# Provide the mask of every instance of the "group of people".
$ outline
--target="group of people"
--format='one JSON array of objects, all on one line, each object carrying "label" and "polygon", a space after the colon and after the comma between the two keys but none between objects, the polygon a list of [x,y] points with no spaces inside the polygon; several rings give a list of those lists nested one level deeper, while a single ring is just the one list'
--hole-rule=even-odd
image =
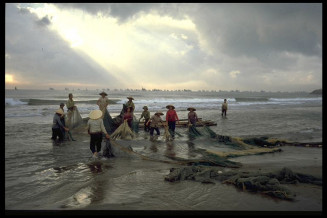
[{"label": "group of people", "polygon": [[[97,100],[97,104],[100,110],[94,110],[89,113],[89,119],[87,123],[87,130],[90,137],[90,149],[95,157],[101,149],[101,141],[102,143],[103,133],[108,140],[110,137],[104,125],[103,119],[106,112],[108,114],[107,108],[109,104],[109,100],[107,97],[107,93],[103,92],[99,93],[101,97]],[[179,124],[179,119],[174,106],[170,104],[166,106],[167,110],[165,121],[160,117],[164,114],[160,111],[158,111],[151,117],[147,106],[143,106],[143,111],[139,120],[139,121],[144,117],[144,131],[150,133],[150,137],[154,135],[155,130],[158,137],[160,133],[159,127],[161,123],[165,128],[168,127],[170,134],[174,140],[176,123]],[[61,103],[59,109],[55,111],[52,128],[52,139],[55,140],[58,136],[61,143],[64,138],[66,132],[70,131],[66,126],[64,108],[65,104]],[[123,115],[123,120],[127,120],[129,127],[131,127],[134,115],[135,106],[133,102],[134,98],[130,96],[126,98],[129,100],[124,105],[126,109]],[[188,116],[188,125],[196,126],[196,124],[199,120],[194,107],[190,107],[186,109],[189,111]],[[76,108],[72,94],[70,92],[68,101],[66,102],[67,112],[67,118],[69,121],[69,116]],[[226,116],[227,106],[227,101],[225,98],[221,109],[223,114]]]},{"label": "group of people", "polygon": [[[58,137],[59,138],[59,142],[62,142],[64,139],[66,135],[66,132],[70,131],[69,130],[66,123],[64,109],[65,104],[64,103],[60,103],[59,109],[56,110],[53,118],[52,131],[52,135],[51,139],[55,141]],[[68,97],[69,97],[68,101],[66,102],[67,112],[67,123],[70,124],[71,120],[70,121],[72,113],[76,108],[73,98],[73,96],[71,92]]]}]

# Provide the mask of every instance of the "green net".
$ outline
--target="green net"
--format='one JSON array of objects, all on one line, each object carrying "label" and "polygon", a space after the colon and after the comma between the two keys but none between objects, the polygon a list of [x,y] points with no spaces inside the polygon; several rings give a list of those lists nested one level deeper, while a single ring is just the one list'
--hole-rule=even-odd
[{"label": "green net", "polygon": [[165,176],[165,181],[173,182],[186,180],[190,180],[205,183],[212,183],[221,182],[224,184],[233,184],[235,187],[244,191],[259,193],[284,200],[294,200],[296,195],[283,184],[288,184],[307,183],[322,186],[322,178],[295,172],[288,168],[283,168],[279,170],[268,172],[255,171],[251,172],[244,172],[240,170],[222,172],[220,168],[201,166],[187,166],[179,168],[171,168],[169,174]]},{"label": "green net", "polygon": [[133,132],[137,134],[139,131],[139,120],[137,120],[137,119],[133,114],[132,128],[131,128]]}]

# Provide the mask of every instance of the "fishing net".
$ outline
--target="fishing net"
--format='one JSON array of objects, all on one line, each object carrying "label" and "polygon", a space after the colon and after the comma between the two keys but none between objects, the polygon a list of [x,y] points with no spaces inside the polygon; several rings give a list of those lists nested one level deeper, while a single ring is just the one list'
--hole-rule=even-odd
[{"label": "fishing net", "polygon": [[193,125],[189,126],[188,129],[189,137],[194,138],[200,137],[203,136],[207,136],[211,138],[216,138],[218,135],[212,130],[207,126],[204,123],[202,128],[198,128]]},{"label": "fishing net", "polygon": [[104,109],[103,110],[103,122],[106,130],[108,134],[112,134],[120,124],[121,122],[121,120],[119,116],[118,117],[113,119],[106,108]]},{"label": "fishing net", "polygon": [[111,141],[107,139],[106,138],[105,143],[106,141],[105,146],[102,153],[103,156],[108,158],[115,157],[112,146],[110,142]]},{"label": "fishing net", "polygon": [[172,131],[169,129],[168,128],[165,124],[164,129],[165,127],[164,138],[167,140],[173,140],[172,134],[173,135]]},{"label": "fishing net", "polygon": [[[141,132],[143,135],[139,133],[139,128],[143,128],[134,115],[131,127],[128,125],[127,120],[122,120],[127,107],[124,103],[123,108],[118,116],[112,118],[107,110],[104,113],[103,119],[106,130],[111,135],[111,139],[106,141],[106,145],[104,149],[104,156],[109,157],[135,157],[147,160],[173,164],[199,166],[197,165],[212,166],[218,166],[235,168],[239,168],[243,164],[229,160],[227,158],[249,155],[255,155],[282,151],[280,148],[281,141],[268,139],[264,137],[258,138],[243,138],[220,135],[216,133],[203,123],[203,127],[189,126],[186,133],[180,134],[175,131],[175,134],[179,136],[189,136],[188,142],[184,139],[178,140],[171,140],[171,133],[166,125],[164,135],[159,136],[154,140],[149,139],[149,132]],[[203,148],[195,147],[195,140],[203,140],[200,142],[208,143],[208,147]]]},{"label": "fishing net", "polygon": [[[167,152],[169,148],[173,147],[169,142],[165,145],[167,146],[167,151],[162,151],[163,146],[160,143],[155,145],[148,145],[149,141],[144,141],[144,147],[148,147],[153,151],[144,150],[140,150],[140,148],[131,147],[130,142],[132,141],[120,140],[109,140],[113,148],[113,155],[118,156],[124,155],[122,156],[136,157],[140,158],[144,160],[167,163],[169,164],[186,165],[195,165],[218,166],[222,166],[226,167],[237,168],[241,166],[241,164],[236,162],[230,161],[225,158],[221,157],[213,157],[215,156],[210,157],[205,154],[207,153],[201,153],[200,149],[194,149],[193,151],[196,157],[180,157],[175,154],[180,152],[176,151],[177,152]],[[155,147],[155,149],[152,148]]]},{"label": "fishing net", "polygon": [[307,183],[322,186],[322,178],[320,178],[300,173],[294,173],[290,168],[285,168],[272,172],[265,173],[261,172],[253,172],[231,171],[222,172],[219,168],[200,166],[188,166],[180,168],[171,168],[169,174],[165,176],[165,181],[173,182],[187,180],[191,180],[206,183],[215,183],[218,181],[224,184],[233,184],[235,187],[244,191],[254,192],[285,200],[294,200],[296,195],[282,184],[288,184]]},{"label": "fishing net", "polygon": [[77,107],[76,106],[75,110],[71,111],[71,110],[68,111],[65,118],[65,122],[66,126],[70,129],[72,129],[77,127],[83,123],[83,119],[80,114]]},{"label": "fishing net", "polygon": [[118,139],[133,139],[135,136],[134,132],[132,131],[127,122],[127,120],[124,120],[122,124],[111,134],[111,137],[113,140]]},{"label": "fishing net", "polygon": [[137,119],[133,114],[133,118],[131,128],[134,133],[138,134],[139,132],[139,120],[137,120]]}]

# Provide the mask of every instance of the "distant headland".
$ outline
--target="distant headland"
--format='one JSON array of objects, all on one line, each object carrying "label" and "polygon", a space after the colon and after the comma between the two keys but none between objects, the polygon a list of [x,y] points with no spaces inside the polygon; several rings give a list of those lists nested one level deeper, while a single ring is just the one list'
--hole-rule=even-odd
[{"label": "distant headland", "polygon": [[321,95],[322,93],[322,89],[318,89],[313,91],[309,94],[317,94]]}]

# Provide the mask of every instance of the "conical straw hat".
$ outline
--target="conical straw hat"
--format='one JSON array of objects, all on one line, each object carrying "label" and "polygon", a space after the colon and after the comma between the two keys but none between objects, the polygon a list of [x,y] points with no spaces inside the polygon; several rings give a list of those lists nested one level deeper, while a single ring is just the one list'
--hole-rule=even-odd
[{"label": "conical straw hat", "polygon": [[100,110],[94,110],[89,113],[89,118],[94,120],[99,119],[102,115],[102,111]]},{"label": "conical straw hat", "polygon": [[63,110],[59,108],[60,109],[58,109],[54,112],[57,113],[61,115],[65,114],[64,113]]},{"label": "conical straw hat", "polygon": [[154,114],[164,115],[162,112],[159,111]]},{"label": "conical straw hat", "polygon": [[109,95],[103,91],[100,93],[98,94],[100,95],[104,94],[105,96]]},{"label": "conical straw hat", "polygon": [[167,105],[166,107],[168,110],[170,106],[171,107],[174,109],[176,108],[174,106],[170,104],[171,105]]},{"label": "conical straw hat", "polygon": [[197,111],[196,110],[194,107],[190,107],[186,109],[189,111],[192,109],[193,111]]}]

